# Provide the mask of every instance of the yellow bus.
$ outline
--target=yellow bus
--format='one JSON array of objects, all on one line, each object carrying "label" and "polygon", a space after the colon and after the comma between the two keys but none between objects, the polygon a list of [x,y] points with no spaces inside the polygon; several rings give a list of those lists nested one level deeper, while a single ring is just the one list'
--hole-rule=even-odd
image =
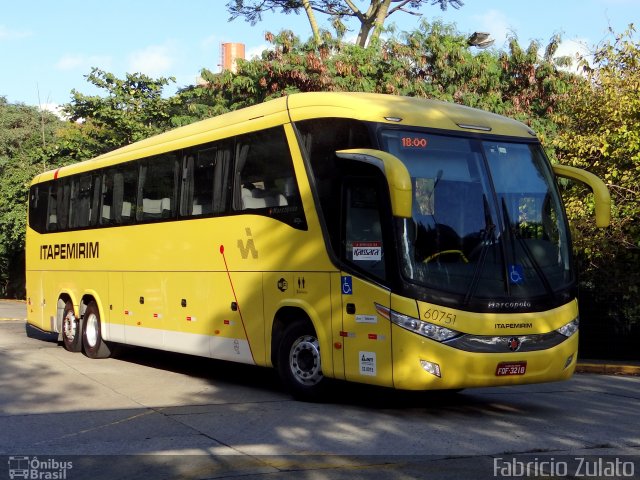
[{"label": "yellow bus", "polygon": [[555,176],[563,176],[587,183],[594,192],[596,223],[607,226],[610,208],[607,188],[597,177],[579,169],[549,164],[535,134],[526,125],[494,114],[440,101],[374,94],[338,93],[295,94],[170,131],[86,161],[37,175],[30,188],[27,246],[28,333],[53,333],[68,350],[96,358],[109,357],[114,344],[126,344],[276,368],[288,390],[299,399],[320,395],[329,378],[411,390],[448,389],[554,381],[570,378],[576,365],[579,321],[569,231]]}]

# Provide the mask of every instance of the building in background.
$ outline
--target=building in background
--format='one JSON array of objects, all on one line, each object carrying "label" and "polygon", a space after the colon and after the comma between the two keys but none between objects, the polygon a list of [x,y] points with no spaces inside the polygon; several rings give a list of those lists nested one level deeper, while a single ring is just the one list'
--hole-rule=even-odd
[{"label": "building in background", "polygon": [[242,43],[221,43],[221,60],[220,65],[222,71],[229,70],[235,74],[237,69],[236,60],[239,59],[245,59],[245,45]]}]

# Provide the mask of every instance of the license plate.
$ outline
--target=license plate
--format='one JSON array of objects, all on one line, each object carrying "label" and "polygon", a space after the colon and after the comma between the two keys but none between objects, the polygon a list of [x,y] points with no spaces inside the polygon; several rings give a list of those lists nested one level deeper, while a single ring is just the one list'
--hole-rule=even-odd
[{"label": "license plate", "polygon": [[526,369],[527,361],[522,361],[520,362],[502,362],[497,365],[495,375],[498,376],[508,376],[523,375],[526,373]]}]

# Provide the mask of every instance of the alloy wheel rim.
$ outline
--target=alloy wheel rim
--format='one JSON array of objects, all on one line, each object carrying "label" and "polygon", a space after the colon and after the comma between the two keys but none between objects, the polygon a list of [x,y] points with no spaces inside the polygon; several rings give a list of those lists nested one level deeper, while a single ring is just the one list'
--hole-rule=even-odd
[{"label": "alloy wheel rim", "polygon": [[289,358],[289,366],[294,377],[300,384],[311,386],[320,382],[323,377],[321,365],[320,349],[318,339],[310,335],[306,335],[297,339],[292,346]]}]

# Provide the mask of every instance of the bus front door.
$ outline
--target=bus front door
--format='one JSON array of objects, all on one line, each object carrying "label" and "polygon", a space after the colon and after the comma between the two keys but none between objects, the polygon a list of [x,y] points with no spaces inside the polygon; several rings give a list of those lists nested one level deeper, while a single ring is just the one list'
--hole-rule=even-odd
[{"label": "bus front door", "polygon": [[391,292],[383,286],[386,277],[385,256],[385,238],[383,226],[382,203],[385,191],[383,184],[370,177],[352,177],[344,179],[342,197],[344,225],[341,244],[343,262],[353,267],[350,272],[345,271],[341,272],[342,328],[340,334],[342,338],[345,372],[345,379],[362,383],[392,386],[391,330],[389,322],[379,312],[389,312]]}]

